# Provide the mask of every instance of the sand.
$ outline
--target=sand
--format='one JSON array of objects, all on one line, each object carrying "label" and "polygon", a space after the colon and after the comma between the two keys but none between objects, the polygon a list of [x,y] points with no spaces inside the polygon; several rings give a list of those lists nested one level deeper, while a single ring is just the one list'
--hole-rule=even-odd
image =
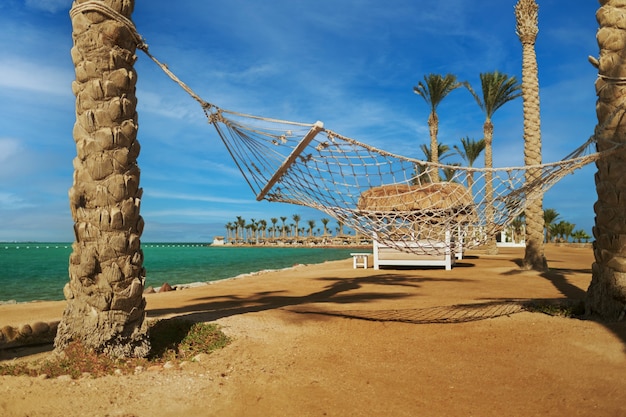
[{"label": "sand", "polygon": [[[504,248],[495,257],[472,252],[451,271],[440,269],[393,270],[352,269],[352,260],[330,262],[235,279],[191,289],[147,296],[149,318],[179,316],[219,323],[234,341],[227,347],[181,369],[142,372],[137,375],[71,380],[0,376],[0,415],[7,416],[343,416],[626,416],[626,324],[557,317],[525,310],[519,306],[531,299],[541,303],[582,300],[591,278],[592,252],[590,248],[548,246],[546,251],[551,272],[544,274],[518,269],[524,249]],[[60,317],[63,301],[0,306],[0,325],[15,325]],[[33,350],[13,350],[9,354],[29,358]]]}]

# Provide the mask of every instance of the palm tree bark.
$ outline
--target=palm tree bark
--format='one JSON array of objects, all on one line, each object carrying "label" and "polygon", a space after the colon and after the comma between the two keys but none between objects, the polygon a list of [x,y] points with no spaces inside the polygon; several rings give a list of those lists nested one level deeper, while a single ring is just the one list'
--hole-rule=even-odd
[{"label": "palm tree bark", "polygon": [[[538,165],[542,163],[541,146],[540,111],[538,69],[535,48],[535,43],[538,31],[538,6],[535,0],[519,0],[515,7],[515,11],[517,23],[517,32],[523,48],[522,77],[522,90],[524,121],[524,157],[525,165]],[[543,195],[528,203],[525,210],[526,220],[526,247],[523,268],[543,271],[547,269],[547,263],[544,253],[544,239]],[[530,183],[538,178],[541,173],[539,169],[527,169],[525,176],[526,183]]]},{"label": "palm tree bark", "polygon": [[145,275],[140,239],[144,224],[139,212],[142,191],[139,185],[137,122],[135,87],[136,75],[134,69],[136,41],[133,30],[123,23],[123,18],[130,18],[135,0],[107,0],[94,4],[92,8],[78,8],[87,1],[76,0],[72,6],[73,47],[71,53],[75,68],[76,78],[72,86],[76,99],[76,121],[73,132],[77,153],[74,163],[74,182],[69,192],[71,212],[74,220],[75,240],[69,262],[69,282],[63,290],[67,302],[55,341],[56,350],[63,350],[70,342],[77,341],[89,348],[117,357],[145,357],[150,349],[145,322],[145,301],[143,294]]},{"label": "palm tree bark", "polygon": [[[587,292],[586,303],[587,313],[596,314],[608,320],[623,319],[626,312],[626,206],[624,202],[626,198],[626,150],[621,150],[595,162],[598,171],[594,174],[598,199],[594,207],[596,216],[593,232],[595,239],[594,251],[595,261],[592,267],[592,279]],[[599,60],[594,60],[594,64],[598,67],[599,75],[595,85],[598,98],[596,108],[598,123],[596,129],[597,147],[600,152],[620,143],[626,142],[626,121],[623,116],[626,105],[626,63],[624,55],[624,46],[626,42],[626,4],[620,0],[600,0],[601,6],[596,15],[600,28],[597,33],[597,39],[600,51]]]},{"label": "palm tree bark", "polygon": [[[432,111],[429,116],[428,121],[429,130],[430,138],[430,142],[431,162],[435,164],[439,164],[438,141],[439,120],[435,111]],[[436,167],[430,168],[428,174],[429,182],[439,182],[439,169]]]},{"label": "palm tree bark", "polygon": [[[487,239],[485,248],[487,255],[494,255],[498,254],[498,250],[495,235],[489,231],[493,228],[495,218],[493,202],[494,197],[493,182],[493,171],[487,170],[485,174],[485,193],[487,203],[485,209],[485,214],[488,232],[487,233]],[[485,168],[493,168],[493,147],[492,149],[494,125],[488,117],[483,126],[485,145]]]}]

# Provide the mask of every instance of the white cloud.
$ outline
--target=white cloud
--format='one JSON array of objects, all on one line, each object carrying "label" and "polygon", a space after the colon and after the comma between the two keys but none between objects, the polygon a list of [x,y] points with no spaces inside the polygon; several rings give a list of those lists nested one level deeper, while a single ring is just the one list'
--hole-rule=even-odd
[{"label": "white cloud", "polygon": [[63,10],[67,10],[69,11],[71,4],[68,0],[26,0],[25,2],[27,7],[34,9],[46,11],[51,13],[55,13]]},{"label": "white cloud", "polygon": [[227,204],[249,204],[255,201],[248,199],[238,199],[201,195],[197,195],[178,193],[173,193],[158,191],[145,191],[144,195],[149,198],[156,198],[170,200],[177,200],[190,201],[205,202]]},{"label": "white cloud", "polygon": [[72,93],[70,87],[73,76],[67,69],[63,69],[17,58],[5,57],[0,59],[0,87],[3,87],[31,92],[58,95],[68,95]]}]

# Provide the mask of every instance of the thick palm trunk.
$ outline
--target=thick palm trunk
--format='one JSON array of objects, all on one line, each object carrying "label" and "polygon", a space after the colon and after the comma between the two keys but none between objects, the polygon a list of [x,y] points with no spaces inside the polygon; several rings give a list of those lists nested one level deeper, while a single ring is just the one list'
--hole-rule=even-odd
[{"label": "thick palm trunk", "polygon": [[[597,314],[606,319],[623,319],[626,309],[626,183],[626,150],[621,150],[597,161],[595,179],[598,199],[594,207],[596,217],[593,233],[596,240],[594,249],[595,261],[592,267],[592,280],[588,289],[586,302],[587,312]],[[600,28],[596,35],[600,51],[600,58],[598,62],[599,77],[595,84],[598,97],[596,109],[598,121],[596,132],[598,150],[603,151],[618,143],[626,143],[626,122],[624,115],[626,104],[626,86],[623,82],[626,78],[626,62],[624,56],[624,46],[626,42],[626,30],[623,24],[626,20],[626,4],[620,0],[600,0],[601,7],[596,14]]]},{"label": "thick palm trunk", "polygon": [[[493,178],[493,172],[488,170],[485,174],[485,198],[486,203],[485,212],[487,228],[487,240],[485,249],[488,255],[494,255],[498,254],[498,249],[495,236],[492,231],[495,220],[493,201],[494,201]],[[493,124],[489,118],[484,122],[485,156],[485,168],[493,168],[492,144],[493,142]]]},{"label": "thick palm trunk", "polygon": [[136,74],[134,70],[136,41],[118,14],[129,19],[134,6],[134,0],[108,0],[89,8],[77,10],[84,1],[78,0],[72,5],[73,45],[71,52],[77,77],[72,87],[76,98],[76,121],[73,133],[78,155],[74,160],[74,183],[69,192],[75,235],[69,268],[70,281],[63,289],[67,303],[55,342],[57,349],[64,349],[71,341],[78,341],[87,347],[115,356],[144,356],[150,351],[144,321],[145,314],[143,254],[139,243],[144,224],[139,212],[142,191],[139,186],[136,98],[135,93]]},{"label": "thick palm trunk", "polygon": [[[522,88],[524,123],[524,159],[525,165],[538,165],[542,163],[541,147],[540,112],[538,69],[535,50],[535,42],[538,30],[537,21],[538,6],[534,0],[519,0],[515,8],[517,23],[517,30],[523,49],[522,76]],[[524,268],[542,271],[547,269],[547,264],[544,253],[544,245],[543,236],[544,228],[543,205],[543,196],[529,203],[525,210],[526,220],[526,246],[524,262]],[[530,169],[526,171],[525,181],[529,184],[540,176],[540,169]]]}]

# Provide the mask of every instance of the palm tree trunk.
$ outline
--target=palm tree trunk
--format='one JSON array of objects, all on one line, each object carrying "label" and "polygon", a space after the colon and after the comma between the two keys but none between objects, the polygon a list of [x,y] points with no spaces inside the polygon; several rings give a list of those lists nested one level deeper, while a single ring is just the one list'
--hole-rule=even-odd
[{"label": "palm tree trunk", "polygon": [[[430,141],[431,161],[429,161],[433,163],[438,164],[439,160],[438,149],[438,117],[435,111],[432,111],[429,116],[428,121],[430,137]],[[439,171],[437,167],[429,169],[428,176],[429,182],[439,182]]]},{"label": "palm tree trunk", "polygon": [[[494,199],[493,192],[493,171],[487,170],[485,174],[485,192],[486,202],[485,213],[487,228],[487,232],[486,253],[489,255],[494,255],[498,254],[498,249],[495,236],[492,231],[494,227],[493,225],[495,221],[494,208],[493,203]],[[490,119],[487,119],[483,125],[485,144],[485,168],[493,168],[492,144],[493,140],[493,125]]]},{"label": "palm tree trunk", "polygon": [[[63,290],[67,303],[55,341],[56,348],[62,351],[70,342],[79,341],[85,346],[113,356],[146,356],[150,348],[145,323],[145,301],[143,294],[145,275],[140,239],[144,224],[139,212],[142,191],[139,185],[137,122],[135,89],[136,75],[134,69],[136,41],[128,28],[111,14],[88,9],[72,14],[73,37],[74,43],[71,54],[75,67],[76,79],[72,86],[76,99],[76,121],[73,133],[78,155],[74,160],[74,182],[69,192],[71,212],[74,220],[75,240],[69,266],[69,282]],[[106,0],[101,3],[129,19],[134,6],[134,0]],[[78,0],[73,3],[72,11],[85,1]]]},{"label": "palm tree trunk", "polygon": [[[597,314],[608,320],[623,319],[626,312],[626,204],[626,183],[624,179],[626,175],[626,150],[621,150],[597,161],[595,179],[598,199],[594,207],[596,216],[593,232],[596,241],[594,247],[595,262],[592,267],[592,279],[587,292],[586,303],[587,312]],[[596,82],[596,90],[598,97],[596,108],[598,123],[596,130],[597,148],[602,151],[626,140],[626,121],[623,116],[626,105],[626,86],[623,82],[626,77],[626,63],[623,57],[623,46],[626,42],[626,31],[620,22],[626,21],[626,4],[620,0],[601,0],[602,5],[596,15],[600,28],[596,35],[600,51],[600,58],[597,63],[600,75]]]},{"label": "palm tree trunk", "polygon": [[[540,165],[542,160],[541,149],[540,110],[538,72],[535,48],[535,43],[538,30],[537,23],[538,6],[534,0],[519,0],[515,8],[517,20],[517,29],[523,50],[522,75],[522,88],[524,123],[524,155],[525,165]],[[525,210],[526,220],[526,247],[523,268],[543,271],[547,269],[547,264],[544,254],[543,232],[544,228],[543,205],[543,195],[533,201],[529,202]],[[538,169],[527,169],[525,176],[526,183],[530,183],[538,178],[542,172]]]}]

